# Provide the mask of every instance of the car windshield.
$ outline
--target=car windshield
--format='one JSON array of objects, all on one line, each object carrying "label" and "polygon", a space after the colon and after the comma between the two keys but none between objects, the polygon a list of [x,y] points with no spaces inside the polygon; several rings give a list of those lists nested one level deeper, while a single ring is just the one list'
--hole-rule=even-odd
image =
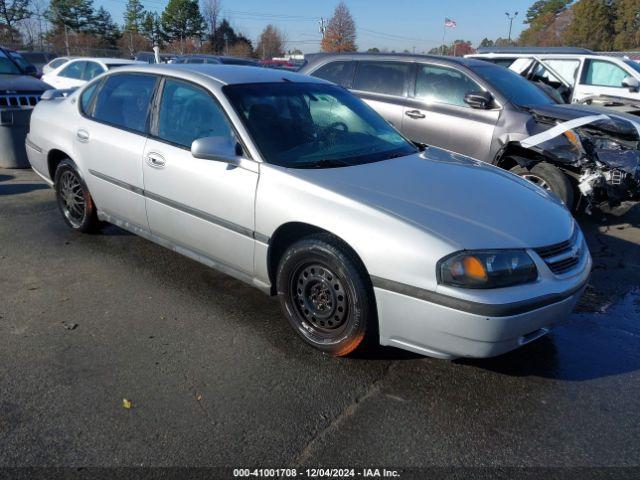
[{"label": "car windshield", "polygon": [[20,69],[16,63],[10,59],[4,51],[0,50],[0,74],[23,75]]},{"label": "car windshield", "polygon": [[294,168],[326,168],[363,164],[408,155],[418,151],[381,117],[363,102],[342,88],[332,85],[305,83],[282,82],[271,83],[232,85],[224,87],[224,91],[249,131],[266,161],[277,165]]},{"label": "car windshield", "polygon": [[623,62],[637,72],[640,73],[640,65],[638,62],[631,60],[626,60]]},{"label": "car windshield", "polygon": [[540,89],[533,84],[516,73],[508,69],[491,65],[485,66],[474,66],[473,71],[497,90],[512,103],[519,106],[556,104],[553,100]]},{"label": "car windshield", "polygon": [[23,70],[31,64],[26,60],[26,59],[16,52],[14,52],[10,53],[11,57]]}]

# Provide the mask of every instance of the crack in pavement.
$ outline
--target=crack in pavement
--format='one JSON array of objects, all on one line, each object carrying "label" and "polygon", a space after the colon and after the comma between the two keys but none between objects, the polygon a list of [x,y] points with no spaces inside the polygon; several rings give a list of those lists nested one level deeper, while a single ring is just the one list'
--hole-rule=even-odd
[{"label": "crack in pavement", "polygon": [[381,384],[387,377],[393,368],[399,362],[391,362],[389,366],[380,377],[372,382],[364,393],[356,398],[343,410],[324,428],[318,432],[310,439],[291,464],[290,468],[300,468],[304,463],[312,454],[316,446],[326,437],[337,430],[341,424],[356,413],[360,405],[367,399],[380,392]]}]

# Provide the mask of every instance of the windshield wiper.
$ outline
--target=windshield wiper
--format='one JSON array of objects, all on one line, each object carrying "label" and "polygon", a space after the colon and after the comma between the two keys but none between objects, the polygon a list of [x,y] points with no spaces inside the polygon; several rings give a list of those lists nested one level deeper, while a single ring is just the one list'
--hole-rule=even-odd
[{"label": "windshield wiper", "polygon": [[352,166],[351,163],[344,160],[336,159],[320,159],[303,165],[300,167],[307,168],[329,168],[347,166]]}]

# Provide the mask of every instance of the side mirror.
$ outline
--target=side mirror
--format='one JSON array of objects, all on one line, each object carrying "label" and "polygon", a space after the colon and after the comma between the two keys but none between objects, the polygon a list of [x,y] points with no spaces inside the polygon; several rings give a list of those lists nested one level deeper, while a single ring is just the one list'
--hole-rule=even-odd
[{"label": "side mirror", "polygon": [[217,161],[238,165],[241,159],[238,150],[239,144],[227,136],[212,136],[198,139],[192,142],[191,149],[191,155],[195,158]]},{"label": "side mirror", "polygon": [[626,76],[622,81],[622,87],[628,88],[627,89],[631,92],[636,92],[639,90],[640,86],[640,81],[636,78],[632,76]]},{"label": "side mirror", "polygon": [[38,76],[38,72],[37,68],[33,65],[28,65],[24,67],[24,71],[25,75],[33,76],[36,77]]},{"label": "side mirror", "polygon": [[488,92],[482,91],[476,92],[468,92],[464,98],[464,102],[468,104],[471,108],[480,109],[488,109],[491,105],[493,101],[492,95]]}]

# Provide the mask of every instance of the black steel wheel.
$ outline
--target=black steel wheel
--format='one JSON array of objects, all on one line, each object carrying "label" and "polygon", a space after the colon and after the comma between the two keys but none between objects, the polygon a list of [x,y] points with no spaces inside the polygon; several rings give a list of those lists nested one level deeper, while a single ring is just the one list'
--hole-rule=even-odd
[{"label": "black steel wheel", "polygon": [[377,324],[372,288],[365,270],[357,256],[342,242],[328,234],[317,234],[305,238],[291,245],[284,253],[280,262],[277,274],[277,287],[284,313],[295,330],[306,342],[323,351],[338,356],[344,356],[365,345],[370,339],[374,338]]},{"label": "black steel wheel", "polygon": [[56,170],[54,182],[58,207],[65,221],[72,229],[83,232],[94,231],[98,225],[98,221],[94,204],[91,196],[81,177],[78,173],[73,163],[69,159],[61,161]]}]

